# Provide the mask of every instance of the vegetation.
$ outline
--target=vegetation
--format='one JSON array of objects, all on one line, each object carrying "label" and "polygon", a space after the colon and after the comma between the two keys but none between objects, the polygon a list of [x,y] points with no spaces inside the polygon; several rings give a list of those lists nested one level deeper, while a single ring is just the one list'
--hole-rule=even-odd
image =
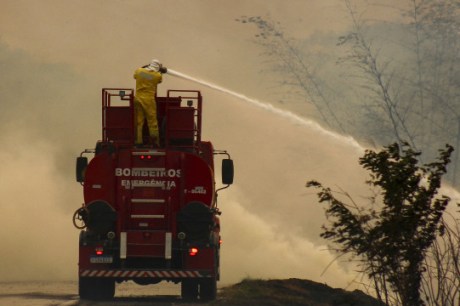
[{"label": "vegetation", "polygon": [[[460,3],[456,0],[406,0],[398,2],[396,7],[389,8],[385,1],[378,1],[373,4],[349,0],[343,0],[344,7],[347,11],[352,26],[341,34],[319,33],[304,39],[293,39],[278,22],[262,17],[241,17],[238,22],[254,25],[257,29],[256,42],[263,47],[264,53],[272,68],[281,74],[286,91],[299,93],[291,101],[304,101],[304,105],[312,106],[309,116],[317,119],[334,130],[355,136],[360,139],[382,145],[397,141],[400,146],[405,140],[415,149],[423,152],[422,160],[433,160],[437,154],[436,149],[447,143],[455,144],[456,149],[460,145]],[[460,174],[460,157],[457,149],[447,178],[455,185]],[[374,14],[381,10],[392,11],[392,19],[377,20]],[[289,107],[289,99],[283,106]],[[372,18],[365,13],[372,12]]]},{"label": "vegetation", "polygon": [[328,306],[337,305],[350,306],[354,305],[365,306],[377,306],[382,305],[378,301],[360,291],[349,292],[341,289],[334,289],[326,285],[307,280],[294,279],[280,280],[268,280],[246,279],[239,283],[223,289],[217,300],[211,303],[211,305],[228,306],[251,306],[255,305],[278,306],[283,306],[287,305],[294,306],[298,305],[301,306],[309,305],[314,306]]},{"label": "vegetation", "polygon": [[[448,292],[439,293],[440,286],[431,292],[422,289],[422,283],[433,285],[433,278],[423,272],[434,270],[428,267],[428,262],[433,262],[438,272],[445,264],[444,260],[448,259],[450,264],[458,267],[458,256],[454,257],[436,242],[437,236],[452,242],[451,247],[458,254],[458,236],[454,237],[451,230],[446,237],[446,224],[443,220],[443,215],[450,200],[447,196],[438,196],[442,177],[446,172],[453,148],[448,145],[440,151],[439,158],[434,162],[420,166],[418,158],[421,154],[415,151],[405,142],[401,147],[395,143],[378,152],[367,150],[359,162],[366,169],[370,171],[370,178],[367,182],[374,192],[368,205],[358,205],[348,196],[349,203],[339,199],[331,189],[315,181],[308,182],[307,186],[321,189],[318,193],[319,201],[327,205],[326,215],[331,221],[329,226],[324,226],[321,236],[331,241],[337,246],[336,251],[342,254],[350,254],[358,259],[363,272],[372,280],[378,299],[388,305],[419,306],[428,301],[432,306],[439,295],[449,295],[458,291],[457,280],[460,274],[452,275],[453,279],[445,279],[445,288]],[[452,304],[445,303],[440,305],[455,305],[456,300],[451,300]],[[435,256],[427,259],[427,254]]]},{"label": "vegetation", "polygon": [[[302,100],[309,108],[309,115],[330,128],[376,145],[395,143],[380,152],[367,151],[359,163],[372,174],[369,183],[375,192],[366,205],[360,206],[344,192],[335,192],[312,180],[308,186],[320,188],[319,201],[329,204],[326,214],[333,220],[330,226],[324,228],[323,237],[334,242],[339,253],[353,254],[361,260],[362,272],[369,276],[380,299],[390,305],[460,305],[460,224],[458,218],[445,211],[450,198],[437,195],[443,178],[455,186],[459,183],[460,171],[460,4],[457,0],[403,0],[391,7],[382,1],[374,3],[343,0],[352,26],[339,35],[327,33],[316,33],[303,39],[290,37],[280,23],[265,17],[240,17],[238,22],[255,26],[257,30],[255,41],[263,47],[265,57],[273,69],[283,76],[281,84],[287,93],[295,93],[293,99],[284,94],[283,107],[297,109],[288,102]],[[374,14],[382,8],[393,11],[392,19],[377,20]],[[438,152],[445,143],[452,143],[457,149],[454,154],[451,145]],[[372,12],[372,18],[368,18],[366,12]],[[452,156],[453,161],[446,172]]]}]

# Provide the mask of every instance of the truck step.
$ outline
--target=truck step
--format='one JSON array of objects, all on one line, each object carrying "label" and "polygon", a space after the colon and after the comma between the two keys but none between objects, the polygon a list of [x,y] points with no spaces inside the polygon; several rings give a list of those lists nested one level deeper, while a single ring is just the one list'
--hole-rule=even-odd
[{"label": "truck step", "polygon": [[160,258],[171,259],[172,247],[172,236],[171,232],[160,230],[155,231],[149,230],[141,231],[143,230],[133,230],[121,233],[120,246],[120,258],[125,259],[128,257],[141,257]]}]

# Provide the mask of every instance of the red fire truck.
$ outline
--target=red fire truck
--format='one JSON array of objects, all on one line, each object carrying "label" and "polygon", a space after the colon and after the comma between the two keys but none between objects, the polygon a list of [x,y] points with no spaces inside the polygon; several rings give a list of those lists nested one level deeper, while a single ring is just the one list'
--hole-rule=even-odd
[{"label": "red fire truck", "polygon": [[[134,146],[135,132],[134,109],[133,105],[134,93],[133,89],[105,88],[102,92],[102,140],[98,141],[94,149],[85,149],[77,159],[76,178],[83,186],[84,204],[74,214],[74,225],[81,230],[79,241],[79,294],[82,299],[111,299],[115,293],[115,283],[131,280],[141,285],[169,281],[181,284],[182,298],[189,299],[213,300],[216,296],[216,284],[220,276],[219,265],[221,236],[217,192],[233,183],[233,162],[227,152],[214,150],[212,143],[201,139],[202,119],[202,97],[200,91],[168,90],[165,97],[157,97],[157,114],[160,130],[160,146]],[[222,185],[215,182],[214,156],[222,155]],[[144,123],[144,138],[146,144],[149,139],[147,127]],[[93,155],[88,163],[88,155]]]}]

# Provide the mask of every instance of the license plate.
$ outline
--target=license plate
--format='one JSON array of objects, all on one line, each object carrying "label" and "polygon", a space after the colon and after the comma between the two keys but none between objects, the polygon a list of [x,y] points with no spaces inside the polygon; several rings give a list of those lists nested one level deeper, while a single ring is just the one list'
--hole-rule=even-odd
[{"label": "license plate", "polygon": [[90,263],[101,263],[105,264],[109,263],[113,263],[113,257],[111,256],[91,256],[90,259]]}]

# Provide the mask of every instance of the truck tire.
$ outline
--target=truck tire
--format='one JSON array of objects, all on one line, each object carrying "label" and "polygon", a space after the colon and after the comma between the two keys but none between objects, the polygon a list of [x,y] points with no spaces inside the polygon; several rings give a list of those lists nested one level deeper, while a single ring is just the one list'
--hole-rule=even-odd
[{"label": "truck tire", "polygon": [[196,300],[198,297],[198,287],[199,283],[195,280],[191,279],[183,279],[181,283],[181,293],[182,299],[187,300]]},{"label": "truck tire", "polygon": [[217,295],[217,281],[215,277],[210,278],[202,279],[200,283],[200,299],[203,300],[208,301],[215,300]]},{"label": "truck tire", "polygon": [[113,298],[115,294],[115,281],[111,279],[86,278],[85,278],[81,277],[79,279],[79,295],[81,299],[92,300],[108,300]]}]

